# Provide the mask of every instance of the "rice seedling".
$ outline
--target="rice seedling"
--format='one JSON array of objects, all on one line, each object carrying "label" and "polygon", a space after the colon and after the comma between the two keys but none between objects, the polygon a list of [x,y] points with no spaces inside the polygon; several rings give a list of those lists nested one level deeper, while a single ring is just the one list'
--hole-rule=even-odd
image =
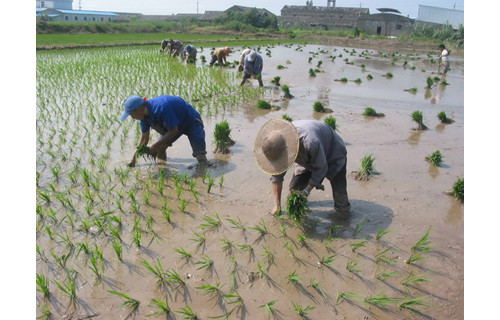
[{"label": "rice seedling", "polygon": [[327,257],[323,256],[321,258],[319,262],[322,265],[330,265],[336,257],[336,254],[334,254],[332,255]]},{"label": "rice seedling", "polygon": [[431,227],[429,227],[427,231],[411,248],[413,250],[422,250],[427,249],[431,242],[428,239],[430,235],[430,231]]},{"label": "rice seedling", "polygon": [[70,302],[70,304],[74,304],[76,301],[76,288],[73,280],[68,276],[67,277],[66,281],[62,284],[61,284],[55,280],[52,280],[53,283],[69,298]]},{"label": "rice seedling", "polygon": [[301,245],[306,246],[306,236],[304,235],[298,234],[297,236],[297,240]]},{"label": "rice seedling", "polygon": [[366,77],[367,80],[372,80],[373,78],[374,77],[370,74],[369,73]]},{"label": "rice seedling", "polygon": [[437,116],[441,123],[448,124],[453,122],[453,120],[447,117],[446,113],[443,111],[442,111],[438,113]]},{"label": "rice seedling", "polygon": [[250,255],[252,255],[254,251],[253,247],[251,245],[243,244],[241,245],[237,245],[239,249],[243,251],[247,251]]},{"label": "rice seedling", "polygon": [[304,223],[305,217],[308,213],[309,209],[307,205],[307,197],[299,192],[294,190],[287,198],[286,205],[286,214],[290,217],[296,222],[300,224]]},{"label": "rice seedling", "polygon": [[211,177],[209,177],[208,180],[207,189],[207,193],[210,193],[210,191],[215,181],[215,179]]},{"label": "rice seedling", "polygon": [[191,241],[195,242],[197,247],[197,248],[201,246],[205,243],[206,239],[206,236],[203,234],[194,233],[194,237],[189,239]]},{"label": "rice seedling", "polygon": [[291,256],[295,259],[296,258],[295,256],[295,252],[293,247],[287,242],[285,244],[285,249],[286,249],[290,252]]},{"label": "rice seedling", "polygon": [[[91,271],[95,274],[97,280],[99,280],[102,278],[102,274],[99,267],[98,266],[98,261],[96,257],[92,253],[89,257],[90,265],[88,266]],[[104,265],[102,265],[102,269],[104,269]]]},{"label": "rice seedling", "polygon": [[313,277],[310,281],[309,285],[306,287],[310,288],[314,288],[316,290],[326,299],[328,298],[328,295],[325,293],[319,288],[320,284],[319,282],[315,281],[315,280]]},{"label": "rice seedling", "polygon": [[52,315],[52,313],[47,305],[44,305],[41,309],[41,314],[37,319],[49,320],[53,318]]},{"label": "rice seedling", "polygon": [[125,309],[129,309],[131,314],[137,310],[139,306],[140,302],[137,300],[123,293],[121,293],[111,290],[106,290],[110,293],[118,296],[124,299],[124,302],[120,305],[123,306]]},{"label": "rice seedling", "polygon": [[427,77],[426,82],[426,87],[427,89],[431,89],[434,83],[434,81],[431,77]]},{"label": "rice seedling", "polygon": [[169,270],[171,271],[167,271],[163,274],[165,275],[165,280],[170,283],[176,284],[181,286],[185,286],[185,282],[175,270]]},{"label": "rice seedling", "polygon": [[231,138],[230,136],[231,130],[227,121],[223,120],[222,122],[216,124],[215,127],[213,135],[214,138],[214,142],[213,142],[216,146],[215,153],[228,153],[229,151],[228,146],[232,145],[235,143]]},{"label": "rice seedling", "polygon": [[364,301],[359,298],[363,296],[360,294],[347,292],[337,291],[336,298],[336,305],[339,305],[342,298],[343,299],[353,299],[357,301],[363,303]]},{"label": "rice seedling", "polygon": [[371,156],[373,155],[369,155],[362,158],[361,161],[360,165],[359,170],[354,172],[354,176],[355,180],[359,180],[364,181],[368,180],[375,174],[376,174],[375,168],[373,163],[375,159]]},{"label": "rice seedling", "polygon": [[137,248],[140,248],[141,244],[141,240],[142,234],[141,230],[137,228],[132,234],[133,237],[132,242],[133,243],[135,244]]},{"label": "rice seedling", "polygon": [[165,278],[164,271],[163,267],[158,259],[157,258],[156,264],[153,266],[148,262],[146,260],[142,260],[141,263],[150,273],[154,275],[154,276],[157,280],[156,282],[158,286],[160,286],[164,284],[166,280]]},{"label": "rice seedling", "polygon": [[224,175],[221,175],[219,178],[219,186],[222,187],[224,180]]},{"label": "rice seedling", "polygon": [[184,199],[180,199],[179,202],[179,207],[178,205],[179,210],[183,213],[185,213],[185,212],[187,205],[187,201]]},{"label": "rice seedling", "polygon": [[278,300],[274,300],[258,307],[260,308],[264,308],[266,313],[268,317],[269,320],[271,316],[273,313],[274,315],[274,307],[277,301]]},{"label": "rice seedling", "polygon": [[279,87],[280,85],[280,81],[281,77],[280,76],[276,76],[271,80],[271,84],[272,82],[275,86]]},{"label": "rice seedling", "polygon": [[413,87],[411,88],[403,90],[412,94],[416,94],[418,90],[417,88]]},{"label": "rice seedling", "polygon": [[363,83],[362,82],[361,78],[358,78],[352,81],[357,84]]},{"label": "rice seedling", "polygon": [[150,304],[149,306],[158,310],[152,313],[147,315],[148,317],[151,316],[156,316],[163,315],[168,316],[172,311],[171,307],[169,305],[168,300],[166,297],[164,301],[157,299],[150,299]]},{"label": "rice seedling", "polygon": [[294,271],[290,273],[290,274],[286,276],[287,282],[288,283],[290,283],[295,286],[296,285],[300,284],[301,282],[297,274],[295,269]]},{"label": "rice seedling", "polygon": [[418,111],[414,111],[411,115],[412,120],[416,122],[418,125],[417,131],[418,130],[424,130],[428,128],[423,124],[423,114],[422,112],[417,110]]},{"label": "rice seedling", "polygon": [[226,220],[230,222],[233,226],[232,228],[239,229],[243,231],[247,230],[246,229],[246,226],[242,223],[239,217],[236,219],[238,220],[232,219],[227,218]]},{"label": "rice seedling", "polygon": [[211,258],[206,255],[203,255],[203,259],[199,261],[198,261],[194,263],[200,266],[196,269],[199,270],[204,269],[208,270],[213,266],[214,262]]},{"label": "rice seedling", "polygon": [[120,262],[122,261],[122,252],[123,252],[121,243],[118,239],[114,238],[112,242],[112,247],[115,252],[115,253],[117,257]]},{"label": "rice seedling", "polygon": [[386,78],[389,79],[393,78],[393,74],[389,72],[388,72],[382,76]]},{"label": "rice seedling", "polygon": [[348,260],[346,267],[347,270],[353,273],[359,273],[360,271],[357,267],[357,263],[352,260]]},{"label": "rice seedling", "polygon": [[423,282],[430,282],[430,280],[421,276],[417,276],[413,275],[413,271],[410,271],[410,272],[407,277],[405,277],[402,281],[401,279],[401,283],[403,286],[407,286],[410,284],[418,283]]},{"label": "rice seedling", "polygon": [[416,314],[416,311],[415,313],[417,307],[424,307],[431,306],[429,305],[431,304],[424,300],[428,297],[424,296],[421,296],[423,297],[415,298],[409,298],[405,300],[400,304],[398,306],[398,310],[405,310],[411,313],[412,314]]},{"label": "rice seedling", "polygon": [[357,236],[361,231],[362,233],[365,224],[368,220],[368,219],[365,215],[356,225],[355,230],[353,232],[353,236]]},{"label": "rice seedling", "polygon": [[397,272],[382,272],[375,275],[375,276],[378,280],[382,280],[382,281],[393,276],[396,276],[401,275]]},{"label": "rice seedling", "polygon": [[224,243],[224,247],[223,245],[222,250],[227,252],[230,253],[232,252],[232,247],[233,249],[234,242],[229,240],[225,235],[224,237],[218,240]]},{"label": "rice seedling", "polygon": [[282,118],[290,122],[294,121],[293,120],[293,118],[292,118],[286,114],[284,114],[283,113]]},{"label": "rice seedling", "polygon": [[425,157],[426,160],[430,162],[433,166],[438,167],[440,167],[442,162],[442,155],[439,150],[438,150]]},{"label": "rice seedling", "polygon": [[207,223],[202,224],[199,226],[200,228],[209,229],[215,229],[221,226],[222,224],[222,223],[217,213],[215,212],[214,214],[216,219],[209,217],[204,217],[201,219]]},{"label": "rice seedling", "polygon": [[298,303],[294,303],[292,300],[291,304],[292,303],[294,310],[302,319],[307,319],[306,315],[307,315],[308,312],[314,309],[315,309],[315,307],[309,306],[304,307],[300,304]]},{"label": "rice seedling", "polygon": [[259,238],[267,234],[268,233],[267,228],[266,226],[263,218],[261,218],[261,220],[259,224],[254,227],[248,227],[248,229],[255,230],[259,232]]},{"label": "rice seedling", "polygon": [[156,161],[156,154],[153,154],[148,146],[144,145],[139,145],[136,150],[134,155],[134,159],[137,159],[141,157],[147,161]]},{"label": "rice seedling", "polygon": [[280,70],[285,68],[283,65],[279,64],[278,66],[277,64],[277,69]]},{"label": "rice seedling", "polygon": [[192,256],[193,255],[185,250],[186,249],[181,248],[177,248],[173,250],[181,255],[181,259],[189,260]]},{"label": "rice seedling", "polygon": [[264,249],[264,253],[263,251],[262,255],[267,261],[268,265],[272,265],[274,263],[274,259],[275,255],[268,247],[264,246],[261,247]]},{"label": "rice seedling", "polygon": [[180,310],[176,310],[175,312],[182,314],[182,319],[185,319],[194,320],[198,319],[198,315],[192,310],[190,306],[186,304],[186,306],[181,308]]},{"label": "rice seedling", "polygon": [[271,104],[269,102],[262,100],[258,100],[256,106],[259,109],[271,109]]},{"label": "rice seedling", "polygon": [[343,77],[339,79],[338,79],[333,80],[339,82],[343,83],[347,83],[349,80],[347,78]]},{"label": "rice seedling", "polygon": [[324,122],[330,126],[334,131],[338,131],[337,129],[337,125],[336,118],[333,117],[333,116],[329,116],[324,119]]},{"label": "rice seedling", "polygon": [[376,240],[380,240],[384,235],[392,231],[385,228],[379,228],[376,235]]},{"label": "rice seedling", "polygon": [[316,77],[316,74],[314,69],[310,68],[309,71],[309,76],[312,77]]},{"label": "rice seedling", "polygon": [[71,255],[72,252],[71,251],[67,254],[63,254],[60,256],[56,255],[51,249],[50,252],[51,255],[54,259],[56,263],[61,269],[65,270],[67,261]]},{"label": "rice seedling", "polygon": [[356,252],[359,248],[363,247],[369,242],[365,239],[363,239],[358,242],[352,243],[350,244],[351,250],[352,252]]},{"label": "rice seedling", "polygon": [[211,295],[215,294],[217,295],[221,294],[220,289],[220,283],[218,282],[217,281],[215,286],[209,285],[205,285],[197,287],[195,287],[195,289],[202,290],[202,295]]},{"label": "rice seedling", "polygon": [[448,194],[463,202],[464,200],[464,178],[458,178],[456,182],[454,184],[452,188],[452,190],[447,192]]},{"label": "rice seedling", "polygon": [[36,273],[36,277],[37,291],[41,292],[44,298],[48,299],[50,297],[49,282],[48,278],[47,277],[43,275],[38,275],[40,274]]},{"label": "rice seedling", "polygon": [[281,88],[284,94],[284,97],[288,99],[294,98],[292,97],[294,96],[290,93],[290,89],[288,85],[282,85]]},{"label": "rice seedling", "polygon": [[373,296],[365,297],[364,301],[365,303],[374,305],[377,307],[384,307],[387,305],[398,303],[402,299],[400,298],[392,298],[385,296],[387,295],[382,295],[380,296]]}]

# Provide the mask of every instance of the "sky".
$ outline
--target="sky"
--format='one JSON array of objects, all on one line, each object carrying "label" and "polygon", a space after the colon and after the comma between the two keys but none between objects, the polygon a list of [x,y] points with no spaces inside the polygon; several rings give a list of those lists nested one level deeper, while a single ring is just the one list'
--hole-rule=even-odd
[{"label": "sky", "polygon": [[[284,5],[305,5],[307,0],[195,0],[171,1],[165,0],[73,0],[73,9],[90,10],[103,11],[130,12],[146,14],[153,14],[166,15],[182,13],[203,13],[206,11],[223,11],[234,5],[238,5],[250,7],[264,8],[279,16]],[[418,14],[418,4],[465,11],[464,10],[464,0],[368,0],[336,0],[336,7],[356,7],[369,8],[371,13],[379,13],[376,8],[393,8],[399,10],[403,15],[412,18],[416,18]],[[327,6],[327,0],[313,0],[313,5],[320,6]]]}]

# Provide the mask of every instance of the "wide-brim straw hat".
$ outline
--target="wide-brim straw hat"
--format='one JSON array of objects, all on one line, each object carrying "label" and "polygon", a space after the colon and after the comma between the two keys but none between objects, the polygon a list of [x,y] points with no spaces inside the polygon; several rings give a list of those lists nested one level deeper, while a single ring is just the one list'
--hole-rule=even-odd
[{"label": "wide-brim straw hat", "polygon": [[259,168],[264,172],[271,175],[278,175],[288,170],[294,162],[297,156],[299,148],[299,140],[298,131],[292,123],[284,119],[276,118],[265,123],[257,134],[254,145],[254,158]]}]

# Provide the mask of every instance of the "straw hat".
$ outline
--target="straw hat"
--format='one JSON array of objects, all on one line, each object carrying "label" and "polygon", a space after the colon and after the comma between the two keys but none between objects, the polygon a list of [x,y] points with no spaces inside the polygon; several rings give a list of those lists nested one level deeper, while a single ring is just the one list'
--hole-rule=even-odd
[{"label": "straw hat", "polygon": [[254,157],[260,170],[271,175],[278,175],[288,170],[294,162],[297,156],[299,148],[299,138],[297,130],[291,122],[280,118],[270,120],[263,125],[256,137],[254,147]]}]

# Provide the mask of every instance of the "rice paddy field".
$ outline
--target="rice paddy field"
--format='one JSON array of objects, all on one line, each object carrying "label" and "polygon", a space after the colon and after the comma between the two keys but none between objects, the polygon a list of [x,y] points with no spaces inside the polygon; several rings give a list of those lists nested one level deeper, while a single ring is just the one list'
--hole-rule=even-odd
[{"label": "rice paddy field", "polygon": [[[360,48],[284,43],[254,47],[264,57],[263,88],[253,79],[240,88],[241,75],[233,65],[243,48],[233,46],[228,68],[208,67],[211,48],[199,48],[196,65],[188,65],[159,51],[159,46],[147,46],[39,51],[36,58],[36,316],[42,319],[412,319],[464,319],[464,203],[448,193],[464,174],[464,58],[451,54],[451,70],[445,78],[437,74],[439,51],[389,52]],[[269,177],[258,169],[253,158],[253,143],[258,130],[267,120],[285,116],[292,119],[332,120],[347,146],[348,191],[352,208],[351,218],[345,221],[335,218],[331,189],[312,191],[307,202],[310,211],[301,225],[286,216],[269,216],[273,203]],[[139,158],[134,169],[127,166],[135,151],[140,135],[139,123],[130,118],[120,123],[123,100],[131,94],[153,97],[164,94],[180,96],[200,112],[205,126],[209,166],[196,164],[187,137],[182,137],[168,150],[166,164]],[[216,125],[224,121],[229,125],[232,142],[227,153],[214,152],[217,145],[213,135]],[[370,179],[354,179],[367,158],[370,162]],[[271,109],[256,108],[258,100],[269,102]],[[363,115],[367,108],[375,109],[378,116]],[[437,115],[443,111],[449,121],[442,122]],[[285,189],[292,175],[285,176]],[[411,116],[418,110],[419,122]],[[286,86],[291,97],[285,97]]]}]

